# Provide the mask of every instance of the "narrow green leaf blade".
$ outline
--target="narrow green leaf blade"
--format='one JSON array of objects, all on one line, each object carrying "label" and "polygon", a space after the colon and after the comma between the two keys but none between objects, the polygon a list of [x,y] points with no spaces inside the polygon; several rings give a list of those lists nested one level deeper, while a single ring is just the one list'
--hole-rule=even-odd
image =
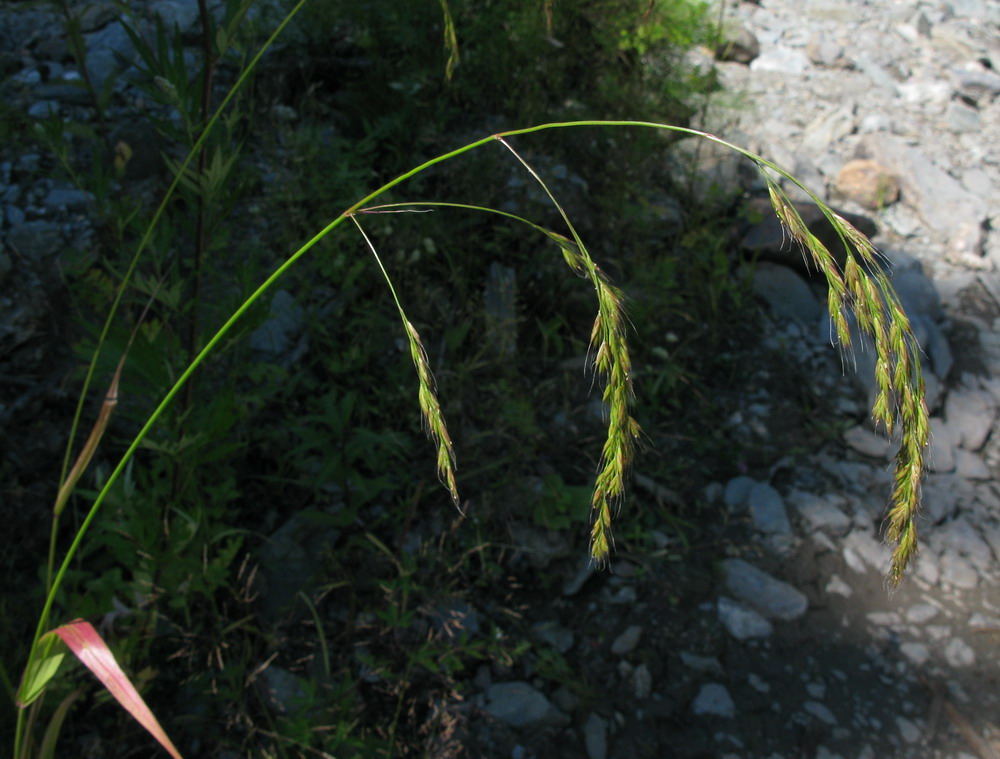
[{"label": "narrow green leaf blade", "polygon": [[61,650],[57,653],[52,652],[56,638],[43,638],[33,659],[26,668],[23,679],[16,696],[16,702],[19,708],[26,708],[41,696],[47,684],[55,675],[65,655]]}]

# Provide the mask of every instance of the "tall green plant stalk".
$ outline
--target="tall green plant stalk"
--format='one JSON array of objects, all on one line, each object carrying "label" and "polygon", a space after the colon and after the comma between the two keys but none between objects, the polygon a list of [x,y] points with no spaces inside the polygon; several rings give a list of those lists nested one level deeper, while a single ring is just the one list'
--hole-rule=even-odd
[{"label": "tall green plant stalk", "polygon": [[[847,256],[846,274],[841,272],[830,252],[808,230],[781,189],[772,183],[772,197],[776,212],[794,239],[799,242],[830,284],[830,309],[843,347],[850,348],[851,338],[846,326],[846,312],[863,310],[858,324],[873,338],[888,372],[878,372],[880,392],[874,415],[891,430],[900,425],[903,443],[897,462],[897,486],[892,495],[890,519],[905,540],[897,548],[890,577],[897,581],[915,547],[911,524],[919,499],[919,480],[927,438],[927,416],[916,341],[902,308],[884,273],[877,266],[876,252],[862,235],[813,196],[841,236]],[[45,620],[70,563],[106,497],[147,434],[201,364],[248,310],[294,265],[321,240],[381,195],[432,167],[480,147],[518,135],[528,135],[546,130],[586,127],[638,127],[660,129],[693,135],[722,144],[801,186],[790,174],[763,158],[707,133],[672,125],[633,121],[579,121],[547,124],[490,135],[429,160],[381,186],[344,211],[296,251],[246,299],[207,342],[157,406],[120,459],[92,505],[65,556],[44,604],[42,616]],[[605,355],[617,349],[609,343],[621,339],[621,326],[598,325],[598,336],[605,335],[608,348],[599,347],[595,362],[599,367],[608,365]],[[600,308],[620,308],[616,294],[596,285]],[[568,239],[563,251],[574,267],[590,275],[588,264],[580,262]],[[622,476],[628,463],[623,452],[614,466]],[[627,383],[627,365],[622,361],[618,382]],[[893,399],[894,418],[887,399]],[[851,245],[863,243],[857,251]]]},{"label": "tall green plant stalk", "polygon": [[[490,135],[425,162],[371,192],[330,222],[279,266],[233,313],[191,361],[131,442],[92,504],[49,587],[29,656],[28,671],[35,662],[54,600],[69,567],[105,499],[147,434],[198,368],[236,324],[288,269],[347,219],[355,220],[373,200],[430,168],[497,141],[509,150],[544,187],[566,223],[569,237],[551,232],[571,269],[589,279],[597,292],[598,314],[592,332],[595,368],[605,377],[604,399],[609,407],[609,427],[594,491],[594,524],[590,549],[595,559],[603,560],[609,552],[612,504],[621,496],[638,427],[629,413],[631,385],[621,297],[589,255],[574,227],[539,175],[511,149],[506,138],[549,130],[575,128],[649,128],[693,135],[721,144],[749,158],[760,168],[768,182],[775,213],[806,256],[826,277],[830,291],[828,306],[843,349],[851,346],[846,313],[853,312],[861,329],[876,345],[878,396],[872,415],[889,430],[900,427],[902,444],[896,462],[895,484],[889,507],[889,534],[897,543],[887,579],[896,584],[917,547],[914,519],[919,500],[928,430],[928,414],[924,399],[917,343],[899,301],[878,264],[877,253],[865,237],[811,194],[839,235],[846,253],[846,265],[839,267],[830,251],[809,231],[782,190],[769,175],[767,169],[802,187],[791,175],[765,159],[710,134],[683,127],[641,121],[580,121],[546,124]],[[457,498],[453,469],[453,452],[435,395],[427,393],[433,386],[418,335],[403,310],[389,274],[382,268],[403,322],[419,378],[418,402],[439,449],[438,464],[453,498]],[[23,712],[18,719],[15,755],[19,755],[23,738]],[[218,112],[196,143],[184,166],[199,149]],[[138,251],[148,242],[151,226]],[[153,223],[162,215],[162,204]],[[134,270],[135,258],[127,274]]]}]

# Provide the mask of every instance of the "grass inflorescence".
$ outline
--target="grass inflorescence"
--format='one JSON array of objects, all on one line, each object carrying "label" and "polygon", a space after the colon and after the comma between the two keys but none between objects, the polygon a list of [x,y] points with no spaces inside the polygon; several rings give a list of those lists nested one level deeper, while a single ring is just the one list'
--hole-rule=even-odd
[{"label": "grass inflorescence", "polygon": [[808,262],[824,275],[828,284],[828,309],[839,347],[845,351],[855,350],[847,314],[853,314],[860,331],[874,345],[876,394],[872,409],[873,421],[889,435],[899,430],[901,443],[896,457],[893,487],[887,517],[886,537],[895,544],[887,579],[891,586],[898,585],[910,560],[915,556],[918,547],[915,520],[920,500],[920,490],[925,464],[924,457],[929,435],[929,414],[926,402],[917,342],[903,308],[880,264],[879,254],[868,238],[847,221],[821,204],[824,213],[842,240],[846,257],[842,268],[822,242],[810,232],[787,197],[766,171],[761,171],[767,180],[772,205],[785,230],[801,249]]},{"label": "grass inflorescence", "polygon": [[605,380],[602,399],[607,409],[608,427],[592,497],[591,556],[598,562],[606,562],[613,542],[611,531],[612,509],[621,503],[628,472],[633,460],[635,443],[640,433],[640,427],[629,411],[634,398],[622,295],[593,260],[568,215],[539,175],[501,136],[498,140],[516,157],[542,187],[561,215],[574,239],[563,238],[560,244],[565,261],[575,273],[591,280],[597,293],[598,311],[590,336],[594,370]]}]

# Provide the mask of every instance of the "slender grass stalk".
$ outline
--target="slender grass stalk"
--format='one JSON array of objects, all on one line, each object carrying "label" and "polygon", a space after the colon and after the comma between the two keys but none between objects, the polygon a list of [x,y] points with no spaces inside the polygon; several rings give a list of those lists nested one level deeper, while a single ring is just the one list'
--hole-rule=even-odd
[{"label": "slender grass stalk", "polygon": [[378,266],[388,286],[398,311],[406,333],[412,359],[417,371],[419,383],[418,401],[424,426],[438,450],[437,469],[440,478],[450,492],[454,505],[462,513],[455,472],[456,461],[453,445],[444,420],[425,348],[417,331],[408,318],[403,308],[392,280],[387,271],[371,240],[365,232],[355,215],[350,216],[364,239]]},{"label": "slender grass stalk", "polygon": [[591,333],[590,343],[595,352],[593,362],[595,370],[605,378],[603,400],[608,409],[608,430],[592,498],[593,523],[591,533],[591,555],[598,562],[606,562],[613,541],[611,533],[611,510],[622,502],[628,470],[634,456],[634,445],[640,434],[639,425],[629,412],[634,397],[631,374],[631,364],[625,333],[622,294],[607,278],[590,256],[580,236],[563,208],[540,176],[501,136],[498,141],[507,148],[537,181],[557,209],[573,238],[576,246],[562,245],[564,259],[574,272],[591,280],[597,293],[598,311]]},{"label": "slender grass stalk", "polygon": [[[791,175],[765,159],[708,133],[683,127],[640,121],[576,121],[545,124],[494,134],[430,159],[381,186],[344,211],[297,250],[256,288],[204,345],[145,422],[112,471],[81,524],[47,592],[27,665],[33,662],[59,588],[97,513],[146,435],[207,356],[212,353],[232,328],[284,273],[347,218],[356,219],[374,199],[429,168],[495,141],[501,141],[544,187],[569,228],[573,241],[548,232],[560,244],[568,266],[594,283],[598,300],[598,315],[592,331],[595,369],[607,378],[603,397],[609,408],[609,431],[595,488],[592,551],[595,556],[607,556],[610,538],[611,505],[620,498],[638,427],[628,412],[631,401],[631,381],[620,292],[612,286],[591,258],[573,225],[539,176],[506,144],[505,137],[576,127],[640,127],[693,135],[724,145],[803,188]],[[888,428],[899,422],[902,442],[896,461],[895,483],[888,516],[888,536],[897,543],[888,580],[896,584],[917,546],[914,519],[919,502],[928,427],[928,418],[917,344],[899,301],[878,265],[877,254],[867,239],[810,193],[840,236],[850,262],[842,272],[829,252],[808,230],[776,182],[765,172],[776,214],[830,284],[829,308],[842,348],[851,345],[845,312],[854,310],[862,327],[875,340],[880,361],[884,364],[877,378],[882,396],[873,413]],[[438,464],[453,499],[458,499],[453,477],[453,453],[437,400],[420,339],[405,316],[388,275],[383,271],[406,329],[421,386],[421,410],[439,450]],[[181,167],[186,167],[231,97],[231,91]],[[15,738],[15,755],[19,756],[24,736],[21,710]],[[125,276],[130,277],[151,233],[151,224]],[[256,56],[235,87],[240,86],[263,51]],[[162,216],[165,200],[156,213],[154,223]],[[102,342],[110,323],[110,317],[101,336]],[[88,372],[88,383],[97,359]],[[177,186],[179,171],[170,190]],[[113,307],[120,302],[122,287]]]}]

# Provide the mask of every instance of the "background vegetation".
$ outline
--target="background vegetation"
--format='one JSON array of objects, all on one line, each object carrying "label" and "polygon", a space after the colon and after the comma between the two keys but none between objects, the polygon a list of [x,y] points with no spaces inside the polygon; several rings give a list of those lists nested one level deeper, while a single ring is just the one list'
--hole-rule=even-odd
[{"label": "background vegetation", "polygon": [[[398,315],[364,245],[347,231],[325,239],[197,374],[111,493],[57,600],[58,613],[100,623],[178,747],[194,756],[438,755],[452,718],[443,705],[462,699],[480,662],[500,671],[522,666],[588,693],[585,678],[526,631],[512,593],[527,579],[539,604],[560,593],[549,561],[575,562],[587,541],[590,492],[603,437],[602,409],[583,371],[595,308],[590,286],[570,276],[548,239],[495,217],[441,208],[431,213],[367,215],[365,223],[424,341],[459,459],[464,519],[450,506],[414,406],[415,380]],[[366,192],[426,159],[488,133],[542,121],[629,117],[684,124],[715,81],[686,64],[685,52],[712,37],[704,4],[678,0],[449,1],[458,49],[448,46],[449,18],[435,2],[330,0],[306,6],[187,171],[142,257],[101,350],[93,387],[104,388],[124,355],[119,404],[107,437],[59,525],[58,540],[67,543],[119,453],[204,341],[277,263]],[[709,206],[685,197],[667,137],[649,132],[574,130],[513,141],[549,182],[604,268],[628,295],[639,420],[645,430],[643,470],[686,496],[688,511],[654,500],[634,505],[616,538],[619,552],[640,551],[671,530],[692,540],[701,484],[746,462],[722,434],[725,403],[756,323],[740,264],[727,255],[729,196]],[[41,137],[52,167],[95,194],[95,244],[74,252],[64,275],[73,320],[63,336],[80,361],[71,380],[81,382],[112,301],[163,191],[223,94],[286,9],[229,2],[212,26],[196,66],[170,28],[133,36],[144,55],[128,78],[145,96],[133,115],[151,129],[143,140],[115,139],[113,124],[50,124]],[[435,199],[498,207],[550,226],[557,212],[520,166],[498,146],[424,174],[391,199]],[[37,510],[7,568],[20,581],[8,597],[3,641],[7,684],[13,688],[45,586],[47,542]],[[145,755],[151,740],[88,688],[63,728],[63,743],[106,757]],[[82,672],[49,693],[49,710],[86,680]],[[92,91],[96,112],[122,111],[114,93]],[[87,405],[76,436],[78,448],[95,410]],[[525,535],[541,536],[544,549],[528,550]]]}]

